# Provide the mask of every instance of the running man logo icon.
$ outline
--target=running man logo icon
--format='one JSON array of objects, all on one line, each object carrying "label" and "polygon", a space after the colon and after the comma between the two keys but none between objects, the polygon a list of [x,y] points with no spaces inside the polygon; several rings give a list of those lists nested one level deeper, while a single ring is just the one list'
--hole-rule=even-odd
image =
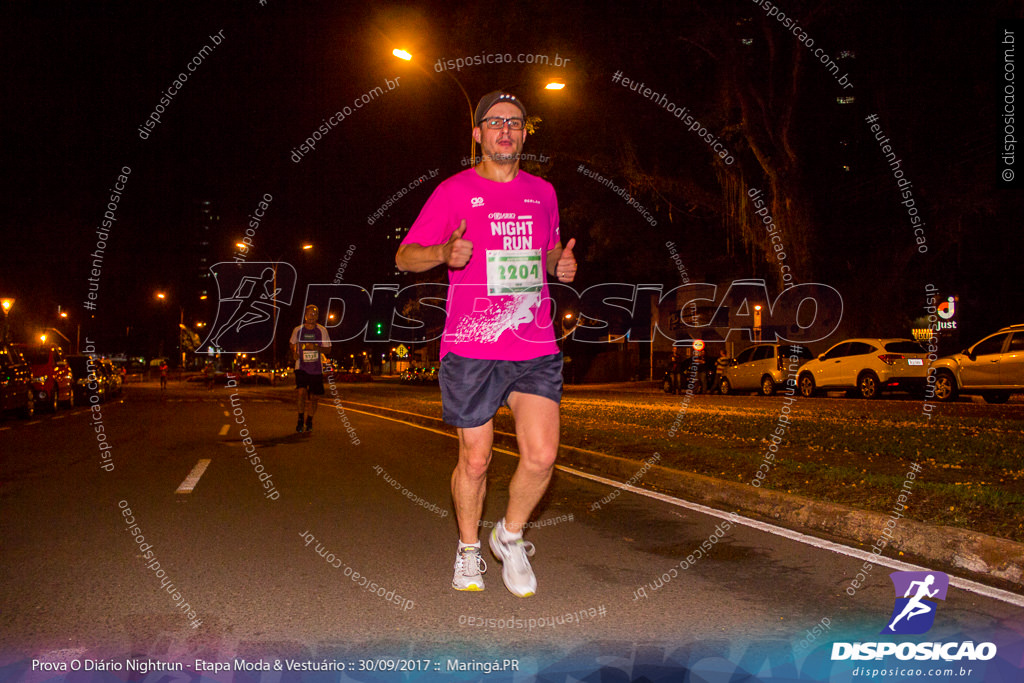
[{"label": "running man logo icon", "polygon": [[930,630],[933,624],[938,604],[935,600],[945,600],[949,582],[948,575],[941,572],[894,572],[889,575],[893,582],[896,597],[893,612],[888,625],[881,634],[922,634]]},{"label": "running man logo icon", "polygon": [[221,262],[210,267],[218,287],[219,299],[217,317],[209,335],[199,350],[205,352],[210,349],[228,353],[257,353],[269,347],[273,340],[275,332],[275,321],[280,317],[279,310],[281,305],[290,305],[297,281],[297,275],[294,267],[286,263],[262,262],[241,263]]}]

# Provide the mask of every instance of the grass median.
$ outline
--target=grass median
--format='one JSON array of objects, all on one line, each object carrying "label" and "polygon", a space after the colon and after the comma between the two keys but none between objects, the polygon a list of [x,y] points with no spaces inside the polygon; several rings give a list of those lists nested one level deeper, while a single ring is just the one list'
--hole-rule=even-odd
[{"label": "grass median", "polygon": [[[912,462],[922,467],[913,482],[906,517],[931,524],[968,529],[1024,543],[1024,422],[1016,405],[1010,418],[982,410],[938,411],[930,420],[924,417],[917,402],[895,402],[892,414],[854,398],[844,401],[790,400],[789,420],[761,487],[886,514],[892,510]],[[739,483],[751,483],[769,448],[785,404],[783,398],[696,396],[690,402],[658,393],[592,392],[575,388],[564,395],[562,406],[562,444],[642,461],[660,452],[662,466]],[[440,394],[437,390],[377,383],[345,386],[342,399],[441,418]],[[510,412],[502,408],[495,420],[498,431],[515,432]]]}]

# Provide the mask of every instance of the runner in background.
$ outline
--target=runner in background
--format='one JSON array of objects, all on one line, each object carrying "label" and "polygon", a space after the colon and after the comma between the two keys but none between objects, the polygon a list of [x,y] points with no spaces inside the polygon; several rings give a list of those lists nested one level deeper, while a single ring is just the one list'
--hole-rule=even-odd
[{"label": "runner in background", "polygon": [[313,432],[313,418],[316,412],[318,401],[316,397],[324,395],[323,374],[320,350],[328,351],[331,347],[328,333],[325,327],[317,323],[319,311],[315,305],[308,305],[304,313],[304,323],[293,330],[290,341],[293,356],[295,360],[295,376],[297,391],[297,401],[298,419],[295,432]]}]

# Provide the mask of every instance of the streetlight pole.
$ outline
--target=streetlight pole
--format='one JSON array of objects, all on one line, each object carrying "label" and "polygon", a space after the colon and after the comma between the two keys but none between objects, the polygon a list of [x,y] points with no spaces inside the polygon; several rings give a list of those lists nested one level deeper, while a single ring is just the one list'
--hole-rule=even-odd
[{"label": "streetlight pole", "polygon": [[59,330],[53,327],[50,327],[43,331],[53,331],[63,339],[70,347],[71,341]]},{"label": "streetlight pole", "polygon": [[[443,72],[450,77],[457,85],[465,97],[469,110],[469,116],[472,128],[476,127],[476,122],[474,119],[474,112],[471,99],[460,81],[447,70]],[[470,167],[476,166],[475,139],[471,134],[471,146]]]},{"label": "streetlight pole", "polygon": [[179,347],[181,355],[181,363],[180,367],[183,372],[185,370],[186,358],[186,353],[184,347],[184,336],[185,332],[184,319],[184,311],[183,304],[179,304],[179,311],[180,311],[178,335],[179,339]]},{"label": "streetlight pole", "polygon": [[[475,128],[477,123],[474,119],[474,110],[471,98],[466,90],[459,80],[446,69],[443,72],[453,80],[464,96],[468,106],[471,128]],[[406,61],[412,61],[412,55],[404,50],[396,49],[391,53],[395,56]],[[471,144],[470,167],[476,166],[475,140],[471,135]],[[425,73],[429,74],[424,67],[418,67]]]}]

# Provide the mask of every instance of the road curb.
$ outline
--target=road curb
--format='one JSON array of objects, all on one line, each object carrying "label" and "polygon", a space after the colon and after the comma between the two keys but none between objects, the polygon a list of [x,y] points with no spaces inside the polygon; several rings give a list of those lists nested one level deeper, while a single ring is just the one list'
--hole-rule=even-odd
[{"label": "road curb", "polygon": [[881,538],[887,541],[888,548],[940,564],[976,579],[996,580],[1019,592],[1024,591],[1024,544],[958,528],[934,526],[904,517],[898,520],[887,514],[856,509],[840,504],[818,501],[795,495],[676,470],[646,461],[638,461],[563,445],[560,454],[560,464],[569,463],[596,474],[625,480],[637,476],[641,468],[645,468],[639,483],[659,488],[698,503],[762,517],[798,531],[819,531],[871,548]]}]

